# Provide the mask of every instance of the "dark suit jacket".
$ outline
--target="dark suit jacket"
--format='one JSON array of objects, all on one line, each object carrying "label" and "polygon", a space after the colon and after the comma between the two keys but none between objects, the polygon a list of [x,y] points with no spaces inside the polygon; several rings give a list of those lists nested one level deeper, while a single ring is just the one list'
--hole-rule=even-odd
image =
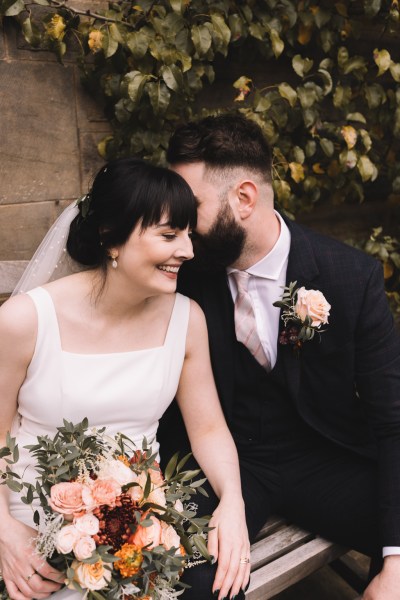
[{"label": "dark suit jacket", "polygon": [[[281,349],[288,388],[299,413],[308,424],[327,438],[360,454],[378,458],[379,464],[382,544],[387,545],[400,545],[400,342],[385,295],[381,264],[362,252],[288,221],[291,237],[291,243],[286,282],[296,281],[298,286],[320,290],[332,306],[329,322],[322,334],[305,343],[297,356],[289,345]],[[219,298],[226,293],[227,280],[225,272],[212,273],[194,272],[189,263],[182,274],[179,290],[199,303],[206,315],[209,333],[211,358],[217,387],[228,424],[232,426],[231,418],[233,395],[233,362],[231,338],[235,335],[232,326],[221,312]]]}]

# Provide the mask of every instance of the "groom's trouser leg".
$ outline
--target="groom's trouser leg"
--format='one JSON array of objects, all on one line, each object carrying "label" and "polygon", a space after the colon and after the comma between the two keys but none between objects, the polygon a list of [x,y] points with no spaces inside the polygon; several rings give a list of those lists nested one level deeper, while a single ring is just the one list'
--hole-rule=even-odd
[{"label": "groom's trouser leg", "polygon": [[[253,540],[268,518],[272,513],[272,508],[269,498],[269,494],[261,483],[244,468],[241,468],[241,475],[243,494],[246,507],[246,517],[250,540]],[[216,596],[213,595],[212,590],[217,564],[211,565],[207,563],[185,570],[182,580],[192,586],[181,597],[185,600],[215,600]],[[197,515],[212,514],[218,504],[218,500],[210,486],[206,484],[209,499],[199,494],[195,497],[195,501],[198,505]],[[235,600],[244,600],[244,593],[239,593]],[[188,468],[195,468],[191,463]],[[235,523],[232,523],[232,527],[235,527]]]},{"label": "groom's trouser leg", "polygon": [[353,453],[317,436],[312,436],[306,440],[301,441],[297,448],[285,449],[284,444],[281,445],[279,461],[280,485],[279,511],[298,524],[325,537],[373,557],[381,555],[378,528],[378,472],[376,463]]}]

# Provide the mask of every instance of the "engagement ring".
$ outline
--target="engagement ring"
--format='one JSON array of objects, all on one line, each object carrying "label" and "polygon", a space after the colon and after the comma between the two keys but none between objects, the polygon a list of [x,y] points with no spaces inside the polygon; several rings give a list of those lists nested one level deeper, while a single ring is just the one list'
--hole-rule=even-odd
[{"label": "engagement ring", "polygon": [[35,570],[33,573],[25,578],[28,583],[29,581],[33,576],[34,575],[36,574]]},{"label": "engagement ring", "polygon": [[248,558],[241,558],[240,561],[241,564],[246,564],[250,563],[250,559]]}]

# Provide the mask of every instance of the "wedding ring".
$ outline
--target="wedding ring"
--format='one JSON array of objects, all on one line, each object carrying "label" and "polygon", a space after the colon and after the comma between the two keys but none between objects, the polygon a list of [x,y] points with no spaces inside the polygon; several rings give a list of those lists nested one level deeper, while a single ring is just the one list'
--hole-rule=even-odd
[{"label": "wedding ring", "polygon": [[33,572],[33,573],[25,578],[28,583],[32,577],[36,574],[36,571]]},{"label": "wedding ring", "polygon": [[241,558],[240,560],[240,564],[246,564],[250,563],[250,559],[248,558]]}]

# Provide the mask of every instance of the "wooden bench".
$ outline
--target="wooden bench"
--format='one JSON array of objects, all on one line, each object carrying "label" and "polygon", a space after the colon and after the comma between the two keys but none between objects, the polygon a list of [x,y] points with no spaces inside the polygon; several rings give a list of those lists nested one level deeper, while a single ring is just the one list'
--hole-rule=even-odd
[{"label": "wooden bench", "polygon": [[[347,553],[347,549],[339,545],[326,540],[292,524],[288,524],[285,520],[278,517],[271,517],[263,528],[251,548],[251,554],[252,574],[249,588],[246,594],[246,600],[266,600],[274,596],[322,567]],[[358,584],[355,591],[360,591]]]},{"label": "wooden bench", "polygon": [[[278,517],[272,517],[266,524],[260,532],[251,549],[252,574],[249,588],[246,594],[246,600],[267,600],[324,566],[345,555],[348,549],[314,535]],[[0,261],[0,303],[8,297],[19,279],[28,261]],[[363,585],[362,577],[356,577],[350,582],[359,593],[362,589]],[[348,562],[343,568],[354,573]]]}]

